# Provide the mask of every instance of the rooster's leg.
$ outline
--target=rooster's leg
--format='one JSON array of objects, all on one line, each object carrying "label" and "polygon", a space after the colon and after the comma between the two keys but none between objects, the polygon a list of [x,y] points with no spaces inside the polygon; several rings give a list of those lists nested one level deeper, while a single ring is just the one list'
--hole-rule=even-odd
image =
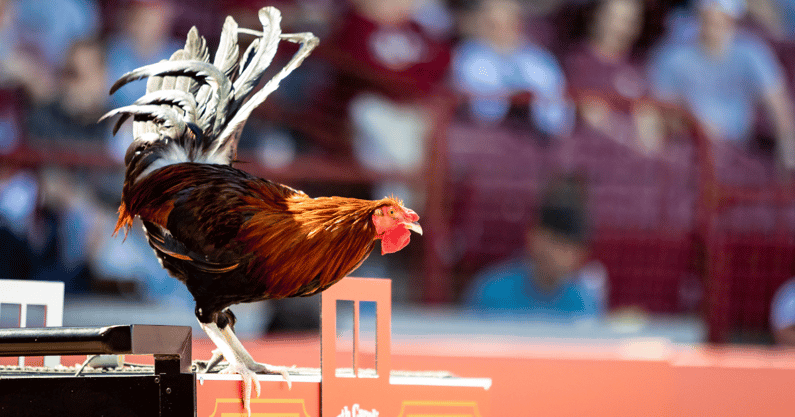
[{"label": "rooster's leg", "polygon": [[250,355],[239,340],[231,328],[231,326],[227,326],[220,330],[222,334],[242,360],[248,368],[257,372],[278,373],[282,375],[288,385],[288,389],[291,389],[291,379],[290,379],[287,367],[278,367],[266,364],[256,362]]},{"label": "rooster's leg", "polygon": [[259,398],[261,391],[260,383],[256,376],[256,372],[248,367],[243,358],[239,357],[237,351],[230,344],[222,332],[215,323],[200,323],[201,326],[230,365],[221,373],[239,374],[242,378],[243,384],[243,404],[249,416],[251,416],[251,411],[250,404],[252,385],[255,387],[257,396]]}]

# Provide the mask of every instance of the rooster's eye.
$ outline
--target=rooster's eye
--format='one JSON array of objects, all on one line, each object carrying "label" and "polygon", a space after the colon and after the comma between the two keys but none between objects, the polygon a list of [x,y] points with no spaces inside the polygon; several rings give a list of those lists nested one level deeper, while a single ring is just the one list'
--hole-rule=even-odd
[{"label": "rooster's eye", "polygon": [[389,213],[390,216],[394,216],[395,214],[395,210],[392,208],[390,208]]}]

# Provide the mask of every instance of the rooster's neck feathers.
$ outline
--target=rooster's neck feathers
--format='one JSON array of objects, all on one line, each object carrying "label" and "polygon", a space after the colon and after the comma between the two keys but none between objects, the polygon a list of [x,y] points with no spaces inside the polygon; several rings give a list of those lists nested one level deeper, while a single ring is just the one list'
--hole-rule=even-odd
[{"label": "rooster's neck feathers", "polygon": [[[268,298],[301,295],[311,295],[326,288],[356,269],[368,256],[374,247],[377,236],[371,217],[378,207],[393,203],[391,199],[372,201],[335,197],[310,198],[303,194],[297,194],[285,199],[287,206],[285,211],[262,210],[245,223],[238,236],[246,245],[246,252],[254,254],[254,260],[249,266],[249,275],[259,277],[267,277]],[[306,277],[308,281],[297,280],[293,277]],[[295,256],[295,254],[307,254],[312,256]]]},{"label": "rooster's neck feathers", "polygon": [[377,208],[394,203],[394,200],[388,198],[376,201],[362,200],[353,198],[333,197],[326,197],[312,198],[297,196],[292,199],[289,209],[297,221],[309,228],[314,229],[316,234],[321,230],[330,231],[355,227],[364,228],[372,225],[371,217]]},{"label": "rooster's neck feathers", "polygon": [[371,217],[377,208],[386,205],[394,204],[395,200],[389,198],[376,201],[361,200],[353,198],[333,197],[308,198],[304,193],[297,193],[285,198],[285,210],[272,210],[273,202],[268,200],[250,202],[252,208],[259,205],[264,208],[252,216],[251,220],[244,226],[247,230],[243,233],[251,251],[266,253],[274,247],[284,247],[311,246],[318,242],[330,243],[329,249],[338,250],[343,246],[356,246],[359,250],[371,245],[377,237]]}]

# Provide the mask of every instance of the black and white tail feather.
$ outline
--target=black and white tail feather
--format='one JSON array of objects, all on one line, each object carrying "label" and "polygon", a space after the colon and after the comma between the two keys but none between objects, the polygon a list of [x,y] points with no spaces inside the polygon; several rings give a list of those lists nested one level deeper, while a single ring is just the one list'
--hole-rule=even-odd
[{"label": "black and white tail feather", "polygon": [[[298,67],[320,40],[310,33],[283,34],[280,27],[281,13],[273,7],[264,7],[258,11],[263,28],[262,32],[239,27],[231,16],[226,17],[218,47],[212,64],[206,42],[195,27],[189,31],[184,49],[176,51],[169,60],[145,66],[124,74],[110,89],[111,94],[129,82],[148,78],[146,94],[130,105],[115,109],[104,115],[99,121],[121,114],[114,128],[114,135],[129,116],[133,116],[133,140],[125,156],[127,184],[131,185],[152,172],[167,165],[186,162],[217,164],[230,164],[235,160],[237,144],[245,123],[253,110],[278,88],[280,81]],[[254,91],[274,57],[280,40],[301,44],[300,48],[286,65],[258,91]],[[241,57],[238,41],[238,34],[257,35]]]}]

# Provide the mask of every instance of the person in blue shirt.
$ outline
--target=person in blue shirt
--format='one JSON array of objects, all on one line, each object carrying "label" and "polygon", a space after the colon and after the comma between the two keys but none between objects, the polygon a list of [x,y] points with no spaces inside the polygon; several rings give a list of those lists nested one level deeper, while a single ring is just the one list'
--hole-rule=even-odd
[{"label": "person in blue shirt", "polygon": [[569,133],[572,127],[574,112],[565,98],[566,80],[558,61],[550,52],[532,43],[524,36],[522,28],[523,5],[515,0],[482,0],[474,2],[470,13],[472,21],[472,32],[454,51],[452,63],[452,85],[466,97],[470,115],[477,123],[496,124],[504,120],[510,111],[512,95],[528,92],[533,94],[530,115],[533,126],[543,133],[555,136],[564,136]]},{"label": "person in blue shirt", "polygon": [[[178,41],[172,35],[175,20],[178,15],[177,4],[172,0],[130,0],[122,10],[123,14],[121,31],[110,36],[107,42],[107,65],[106,80],[108,88],[126,72],[151,63],[169,59],[174,52],[183,47],[184,43]],[[128,105],[146,93],[146,82],[134,82],[124,86],[116,93],[108,96],[108,106],[112,108]],[[133,140],[131,129],[124,128],[118,134],[110,136],[106,145],[109,156],[116,162],[123,161],[127,147]]]},{"label": "person in blue shirt", "polygon": [[553,181],[544,193],[537,223],[527,234],[527,243],[521,254],[516,257],[486,268],[474,278],[464,295],[464,304],[468,309],[491,313],[528,314],[542,319],[557,320],[568,320],[600,316],[605,312],[607,295],[607,277],[603,266],[596,261],[584,264],[589,255],[587,223],[582,182],[574,178],[564,178]]},{"label": "person in blue shirt", "polygon": [[658,99],[688,108],[712,137],[745,146],[753,136],[757,105],[762,104],[770,117],[777,143],[778,155],[783,168],[795,169],[795,125],[792,106],[782,68],[770,47],[760,39],[737,28],[738,21],[747,13],[745,0],[698,0],[698,31],[681,29],[684,33],[672,35],[668,42],[661,47],[650,65],[650,77],[653,95]]},{"label": "person in blue shirt", "polygon": [[777,290],[774,296],[771,304],[770,319],[770,327],[776,343],[789,346],[795,346],[795,276],[781,285]]}]

